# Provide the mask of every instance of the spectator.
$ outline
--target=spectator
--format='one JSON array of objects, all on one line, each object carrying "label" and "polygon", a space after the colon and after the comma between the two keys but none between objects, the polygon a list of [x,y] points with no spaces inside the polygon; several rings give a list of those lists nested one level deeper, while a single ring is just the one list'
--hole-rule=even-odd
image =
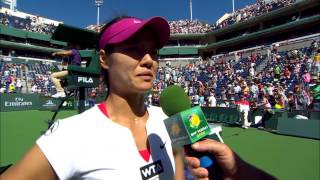
[{"label": "spectator", "polygon": [[210,96],[208,98],[208,103],[209,107],[216,107],[216,100],[215,96],[213,92],[210,92]]},{"label": "spectator", "polygon": [[316,84],[311,87],[311,93],[313,96],[313,110],[318,111],[320,111],[320,79],[317,79],[316,82]]},{"label": "spectator", "polygon": [[304,70],[304,75],[303,73],[302,78],[304,83],[304,87],[308,88],[309,86],[310,80],[311,82],[311,77],[310,73],[306,70]]},{"label": "spectator", "polygon": [[276,89],[274,90],[275,104],[275,109],[284,109],[286,104],[286,97],[284,97],[280,90]]},{"label": "spectator", "polygon": [[9,93],[15,93],[15,89],[16,89],[14,82],[12,82],[9,86]]},{"label": "spectator", "polygon": [[239,100],[235,103],[237,105],[237,109],[239,113],[240,117],[240,121],[242,124],[242,128],[247,129],[250,125],[248,121],[248,114],[250,110],[250,106],[248,105],[250,105],[249,101],[246,100],[246,96],[245,95],[241,95]]},{"label": "spectator", "polygon": [[93,108],[96,103],[96,98],[97,94],[96,89],[92,89],[89,94],[88,103],[89,101],[89,105],[90,109],[92,106]]},{"label": "spectator", "polygon": [[147,102],[145,102],[149,105],[152,105],[152,93],[149,93],[147,96]]},{"label": "spectator", "polygon": [[279,65],[276,65],[273,70],[274,74],[274,81],[278,81],[280,79],[281,75],[281,69]]},{"label": "spectator", "polygon": [[271,105],[269,102],[268,97],[268,95],[266,94],[262,95],[262,93],[259,98],[261,101],[261,102],[257,104],[257,108],[258,107],[262,108],[263,112],[262,118],[260,123],[259,123],[254,126],[258,126],[259,129],[263,129],[265,128],[265,124],[266,120],[268,120],[271,116],[272,118],[273,113]]},{"label": "spectator", "polygon": [[235,99],[236,98],[232,97],[230,99],[229,107],[232,108],[237,108],[236,101],[235,103]]},{"label": "spectator", "polygon": [[223,98],[222,100],[218,105],[218,107],[225,107],[223,108],[229,107],[229,104],[227,98]]},{"label": "spectator", "polygon": [[198,106],[199,104],[199,95],[198,94],[194,94],[193,96],[192,94],[192,102],[193,106]]},{"label": "spectator", "polygon": [[32,93],[38,93],[39,92],[38,87],[36,84],[33,84],[31,87]]},{"label": "spectator", "polygon": [[250,77],[253,78],[254,78],[255,74],[255,72],[254,67],[250,67],[249,72]]},{"label": "spectator", "polygon": [[199,105],[202,106],[200,107],[205,106],[205,98],[202,92],[199,97]]},{"label": "spectator", "polygon": [[311,50],[312,54],[310,55],[315,55],[319,48],[319,43],[315,40],[313,40],[309,48]]},{"label": "spectator", "polygon": [[16,83],[15,87],[16,85],[16,91],[17,93],[21,93],[22,91],[22,86],[23,88],[22,83],[20,78],[17,78]]},{"label": "spectator", "polygon": [[320,74],[320,49],[318,49],[317,55],[314,56],[314,59],[312,68],[313,70],[312,69],[312,74],[313,76],[317,76],[317,78]]},{"label": "spectator", "polygon": [[5,87],[6,91],[4,92],[9,93],[9,87],[10,85],[13,81],[13,76],[10,74],[6,77],[5,82]]},{"label": "spectator", "polygon": [[287,105],[288,103],[287,110],[289,110],[291,113],[291,111],[296,109],[295,104],[295,99],[293,95],[293,91],[289,91],[288,94],[287,100],[288,98]]},{"label": "spectator", "polygon": [[250,93],[253,95],[251,96],[253,100],[258,100],[259,90],[259,88],[257,86],[254,82],[251,82],[250,91]]},{"label": "spectator", "polygon": [[299,85],[296,85],[294,89],[294,94],[295,104],[296,110],[302,110],[306,109],[306,105],[307,103],[305,99],[304,100],[304,96],[301,88]]}]

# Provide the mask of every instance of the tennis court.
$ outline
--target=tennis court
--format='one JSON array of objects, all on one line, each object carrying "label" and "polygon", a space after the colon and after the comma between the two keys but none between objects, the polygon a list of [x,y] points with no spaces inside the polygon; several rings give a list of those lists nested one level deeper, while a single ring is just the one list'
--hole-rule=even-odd
[{"label": "tennis court", "polygon": [[[244,159],[254,165],[272,174],[278,178],[291,180],[295,179],[320,180],[320,156],[320,141],[318,140],[295,137],[280,135],[251,128],[245,130],[237,127],[223,127],[222,137],[227,144]],[[0,155],[0,166],[11,164],[19,160],[27,150],[35,141],[47,127],[47,122],[51,117],[54,112],[33,110],[30,111],[1,112],[0,118],[0,144],[1,148]],[[75,111],[63,111],[58,114],[58,118],[67,117],[77,113]]]}]

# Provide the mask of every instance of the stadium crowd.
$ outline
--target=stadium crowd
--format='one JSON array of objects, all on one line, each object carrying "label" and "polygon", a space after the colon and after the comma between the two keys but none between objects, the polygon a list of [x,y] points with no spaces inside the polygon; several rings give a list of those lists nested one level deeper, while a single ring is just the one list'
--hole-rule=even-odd
[{"label": "stadium crowd", "polygon": [[257,0],[257,2],[253,4],[249,5],[248,4],[245,8],[239,9],[237,10],[233,13],[226,19],[214,25],[213,30],[226,27],[227,26],[237,23],[245,21],[254,17],[261,16],[259,15],[265,14],[274,10],[276,10],[294,4],[296,0],[274,0],[266,2],[265,0]]},{"label": "stadium crowd", "polygon": [[29,70],[27,74],[28,83],[29,82],[31,82],[31,93],[40,93],[46,95],[44,96],[49,96],[55,92],[55,89],[51,80],[50,79],[51,72],[56,69],[58,69],[58,67],[57,66],[53,66],[49,64],[45,64],[41,63],[40,64],[36,64],[34,65],[28,64],[28,68]]},{"label": "stadium crowd", "polygon": [[15,16],[10,15],[6,12],[4,13],[0,13],[0,24],[11,27],[29,31],[31,32],[35,32],[45,34],[51,35],[54,31],[56,28],[57,27],[53,24],[51,24],[43,23],[40,16],[36,16],[30,17],[32,16],[27,16],[26,18],[22,18]]},{"label": "stadium crowd", "polygon": [[[319,51],[319,42],[313,41],[309,47],[278,52],[279,45],[273,45],[269,51],[269,55],[263,55],[253,52],[249,57],[243,57],[242,53],[238,54],[239,60],[228,60],[211,58],[183,66],[173,67],[168,60],[165,67],[160,67],[154,84],[153,91],[148,98],[148,102],[159,106],[159,95],[162,90],[170,85],[176,84],[184,87],[186,92],[189,96],[193,105],[213,107],[217,106],[222,107],[236,107],[236,103],[242,96],[250,102],[250,107],[257,107],[272,108],[294,110],[306,110],[312,106],[313,96],[311,88],[319,82],[320,62],[315,61],[311,58]],[[31,86],[31,93],[41,93],[49,96],[54,93],[53,85],[49,77],[52,69],[58,69],[58,67],[48,64],[26,64],[28,65],[1,62],[0,67],[1,92],[11,93],[20,92],[22,88],[21,79],[27,79]],[[257,66],[261,67],[262,63],[264,68],[257,71]],[[22,78],[22,74],[27,74],[27,78]]]},{"label": "stadium crowd", "polygon": [[[149,101],[155,104],[159,104],[159,92],[170,85],[176,84],[185,88],[185,92],[189,95],[193,105],[207,106],[212,107],[218,106],[221,107],[236,107],[236,101],[243,97],[250,102],[250,107],[257,107],[296,110],[306,110],[311,107],[313,99],[313,93],[310,87],[314,87],[315,84],[319,85],[319,62],[313,61],[310,55],[315,51],[309,51],[314,45],[318,46],[316,41],[310,48],[306,48],[282,52],[277,52],[277,46],[273,47],[269,58],[260,54],[253,54],[247,58],[242,58],[237,62],[234,60],[226,61],[222,60],[218,61],[208,60],[204,60],[196,64],[190,64],[185,66],[173,67],[168,62],[166,67],[160,68],[157,79],[154,86],[154,93],[150,94]],[[265,61],[266,66],[260,72],[255,72],[256,68],[262,61]]]},{"label": "stadium crowd", "polygon": [[256,17],[281,8],[294,4],[296,0],[275,0],[269,1],[261,0],[257,0],[255,4],[248,5],[244,8],[236,10],[234,13],[230,13],[228,17],[221,21],[211,25],[205,22],[202,22],[198,20],[185,20],[169,21],[171,33],[173,34],[202,33],[206,33],[218,29],[226,27],[230,25],[248,20],[254,17]]},{"label": "stadium crowd", "polygon": [[[320,62],[313,61],[312,57],[319,51],[319,42],[313,41],[309,47],[278,52],[279,44],[273,45],[269,51],[269,55],[263,55],[253,52],[249,57],[243,57],[242,53],[238,54],[239,60],[228,60],[211,58],[183,66],[175,67],[168,61],[164,67],[160,67],[154,84],[153,93],[150,93],[148,100],[151,104],[159,105],[159,93],[165,88],[170,85],[176,84],[184,87],[186,92],[189,96],[193,105],[207,106],[212,107],[236,107],[236,101],[243,97],[251,102],[250,107],[258,107],[273,108],[293,110],[306,110],[312,106],[313,98],[311,87],[319,83]],[[0,67],[1,92],[10,93],[21,92],[22,86],[21,79],[27,79],[31,87],[31,93],[41,93],[49,96],[54,93],[54,89],[50,77],[51,70],[59,68],[49,64],[40,63],[36,64],[18,64],[1,62]],[[264,68],[257,71],[257,66],[261,67],[262,63]],[[28,78],[23,78],[22,74],[26,74]]]},{"label": "stadium crowd", "polygon": [[[183,20],[169,21],[170,28],[171,34],[175,34],[200,33],[206,33],[218,29],[223,28],[236,23],[242,22],[247,20],[275,10],[281,8],[294,4],[296,0],[272,0],[268,1],[262,0],[257,0],[255,4],[247,5],[245,8],[239,9],[234,12],[229,14],[227,18],[221,21],[211,25],[205,22],[202,22],[198,20]],[[4,25],[25,30],[33,32],[44,33],[49,35],[53,33],[56,27],[52,24],[46,24],[41,21],[41,17],[37,16],[22,18],[12,16],[7,13],[0,13],[0,23]],[[92,30],[97,30],[100,28],[96,28],[94,24],[93,26],[87,27]]]},{"label": "stadium crowd", "polygon": [[[0,93],[25,93],[23,92],[32,93],[39,93],[50,96],[54,92],[54,88],[52,88],[53,84],[50,80],[50,75],[52,70],[58,69],[57,65],[54,65],[47,63],[24,64],[20,63],[15,63],[0,61]],[[27,85],[30,84],[30,86]]]},{"label": "stadium crowd", "polygon": [[1,61],[0,64],[0,93],[16,93],[14,92],[20,93],[22,89],[23,85],[22,86],[21,80],[22,76],[21,71],[24,67],[24,65],[23,64],[5,63]]},{"label": "stadium crowd", "polygon": [[170,29],[170,33],[173,34],[178,34],[199,33],[206,33],[210,31],[212,27],[208,24],[204,22],[202,22],[198,20],[180,20],[176,21],[169,21]]}]

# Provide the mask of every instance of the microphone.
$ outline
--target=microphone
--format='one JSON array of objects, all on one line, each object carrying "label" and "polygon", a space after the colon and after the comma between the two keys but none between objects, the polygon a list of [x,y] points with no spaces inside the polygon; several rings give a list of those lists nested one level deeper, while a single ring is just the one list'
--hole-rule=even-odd
[{"label": "microphone", "polygon": [[202,139],[211,133],[211,130],[200,106],[191,107],[191,104],[189,98],[182,88],[176,85],[172,85],[163,90],[160,95],[160,104],[163,111],[169,118],[165,119],[164,122],[169,135],[174,146],[184,146],[186,153],[192,156],[198,157],[200,160],[200,166],[208,169],[214,166],[214,156],[210,153],[205,153],[195,152],[190,145]]}]

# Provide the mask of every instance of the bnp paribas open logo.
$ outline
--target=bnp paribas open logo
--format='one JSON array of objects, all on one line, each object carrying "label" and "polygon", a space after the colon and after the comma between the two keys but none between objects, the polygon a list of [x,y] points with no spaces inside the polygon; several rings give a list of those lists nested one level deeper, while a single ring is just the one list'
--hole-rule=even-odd
[{"label": "bnp paribas open logo", "polygon": [[192,114],[188,116],[189,123],[191,128],[198,128],[198,126],[199,126],[201,121],[199,116],[196,114]]}]

